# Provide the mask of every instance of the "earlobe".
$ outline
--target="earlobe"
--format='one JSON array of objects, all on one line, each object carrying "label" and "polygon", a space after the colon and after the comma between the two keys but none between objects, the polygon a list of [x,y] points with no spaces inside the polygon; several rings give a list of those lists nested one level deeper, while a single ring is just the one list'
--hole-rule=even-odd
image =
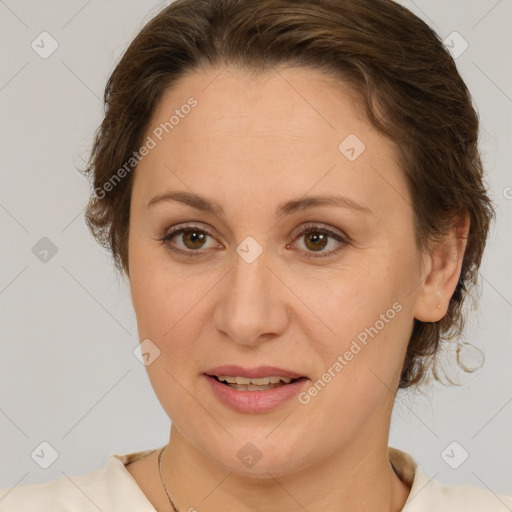
[{"label": "earlobe", "polygon": [[470,222],[467,211],[454,224],[443,240],[434,242],[429,254],[425,256],[424,274],[416,300],[414,314],[416,319],[423,322],[436,322],[442,319],[448,310],[449,302],[456,288],[461,272],[464,253],[466,248]]}]

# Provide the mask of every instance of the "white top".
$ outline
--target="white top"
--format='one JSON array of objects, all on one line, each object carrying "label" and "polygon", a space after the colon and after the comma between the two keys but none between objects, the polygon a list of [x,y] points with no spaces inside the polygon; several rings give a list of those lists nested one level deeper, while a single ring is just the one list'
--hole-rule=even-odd
[{"label": "white top", "polygon": [[[123,455],[114,454],[108,458],[105,468],[95,470],[85,475],[73,476],[71,480],[65,476],[47,483],[17,486],[13,488],[0,490],[0,512],[55,512],[59,511],[76,512],[156,512],[154,508],[124,465],[156,450],[147,450]],[[468,486],[448,486],[428,477],[410,455],[391,447],[388,450],[390,462],[400,478],[412,486],[409,496],[402,512],[505,512],[512,511],[512,497],[497,495],[490,491]]]}]

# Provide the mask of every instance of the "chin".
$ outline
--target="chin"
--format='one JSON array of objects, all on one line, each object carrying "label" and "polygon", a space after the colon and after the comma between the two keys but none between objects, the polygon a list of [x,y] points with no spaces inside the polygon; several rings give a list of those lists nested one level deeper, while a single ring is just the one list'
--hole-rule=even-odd
[{"label": "chin", "polygon": [[223,444],[227,448],[219,450],[220,444],[209,447],[205,446],[213,459],[227,470],[235,473],[241,476],[262,479],[267,479],[271,477],[277,477],[297,471],[306,466],[307,454],[299,453],[297,447],[303,446],[300,440],[294,441],[288,437],[288,445],[283,440],[277,437],[271,440],[260,435],[250,435],[246,434],[241,436],[235,435]]}]

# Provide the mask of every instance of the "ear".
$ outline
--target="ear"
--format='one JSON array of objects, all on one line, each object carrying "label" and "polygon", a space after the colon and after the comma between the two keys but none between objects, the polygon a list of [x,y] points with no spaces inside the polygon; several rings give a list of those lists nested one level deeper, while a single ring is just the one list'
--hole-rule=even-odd
[{"label": "ear", "polygon": [[461,272],[463,258],[466,247],[470,224],[469,213],[465,213],[459,216],[449,232],[441,241],[433,242],[428,255],[424,256],[423,277],[415,303],[414,315],[417,320],[424,322],[435,322],[441,320],[447,312],[450,299],[455,291]]}]

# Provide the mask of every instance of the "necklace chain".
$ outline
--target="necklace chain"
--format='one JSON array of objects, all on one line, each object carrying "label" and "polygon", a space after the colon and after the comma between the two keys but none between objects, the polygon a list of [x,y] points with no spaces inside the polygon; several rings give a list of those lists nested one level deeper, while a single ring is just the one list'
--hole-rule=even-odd
[{"label": "necklace chain", "polygon": [[158,458],[158,463],[160,479],[167,496],[172,507],[174,512],[178,512],[178,511],[172,500],[172,499],[167,489],[162,477],[161,466],[161,460],[164,449],[165,450],[166,446],[164,446],[160,452]]},{"label": "necklace chain", "polygon": [[[166,494],[172,507],[174,512],[179,512],[173,502],[162,477],[161,466],[161,461],[163,453],[167,445],[161,449],[158,457],[158,461],[159,473],[160,479]],[[396,472],[396,471],[393,465],[392,464],[392,469]]]}]

